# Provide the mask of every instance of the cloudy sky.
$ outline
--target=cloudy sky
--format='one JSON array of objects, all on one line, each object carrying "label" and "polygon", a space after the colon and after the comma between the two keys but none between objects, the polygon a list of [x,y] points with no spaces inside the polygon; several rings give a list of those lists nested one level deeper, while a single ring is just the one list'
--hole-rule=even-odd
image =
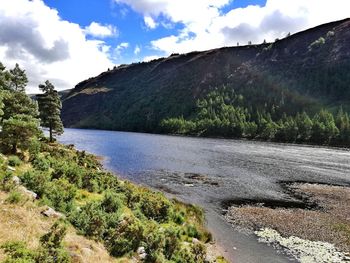
[{"label": "cloudy sky", "polygon": [[0,61],[10,69],[17,63],[25,69],[30,80],[28,93],[37,92],[37,85],[48,79],[60,90],[72,88],[80,81],[96,75],[116,65],[148,60],[159,57],[167,56],[172,53],[181,53],[197,50],[204,50],[218,47],[245,44],[249,41],[260,44],[265,39],[269,41],[283,37],[290,32],[292,33],[327,22],[342,19],[350,16],[350,0],[175,0],[0,0]]}]

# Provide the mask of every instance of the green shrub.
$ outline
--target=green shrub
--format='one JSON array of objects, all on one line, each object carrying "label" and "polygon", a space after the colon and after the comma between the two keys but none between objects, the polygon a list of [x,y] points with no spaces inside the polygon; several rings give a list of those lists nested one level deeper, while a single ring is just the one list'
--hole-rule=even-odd
[{"label": "green shrub", "polygon": [[39,154],[41,149],[41,142],[35,137],[34,137],[29,140],[28,150],[31,157],[33,157]]},{"label": "green shrub", "polygon": [[200,234],[195,226],[191,224],[190,224],[186,226],[186,235],[190,237],[200,239]]},{"label": "green shrub", "polygon": [[142,245],[145,247],[146,255],[147,253],[146,262],[165,262],[164,258],[165,238],[164,231],[153,221],[149,222],[146,228],[145,227],[144,238]]},{"label": "green shrub", "polygon": [[140,203],[140,208],[142,212],[148,219],[152,219],[158,222],[163,222],[167,221],[169,217],[171,204],[169,200],[168,200],[161,194],[159,193],[149,192],[144,194],[141,198]]},{"label": "green shrub", "polygon": [[7,192],[8,192],[14,189],[16,186],[15,182],[13,180],[13,176],[11,172],[7,171],[8,172],[0,173],[0,190]]},{"label": "green shrub", "polygon": [[18,156],[14,155],[12,155],[8,157],[8,165],[16,167],[14,166],[18,166],[21,165],[22,161],[20,160]]},{"label": "green shrub", "polygon": [[108,237],[109,237],[106,241],[106,246],[109,251],[111,255],[119,257],[124,255],[128,253],[136,251],[144,237],[143,238],[143,233],[144,227],[141,221],[131,216],[124,216],[118,223],[115,229],[110,229],[108,233]]},{"label": "green shrub", "polygon": [[3,263],[36,263],[36,253],[33,251],[29,250],[24,242],[20,242],[17,241],[13,242],[8,242],[1,246],[0,248],[4,250],[5,254],[8,256]]},{"label": "green shrub", "polygon": [[37,251],[30,250],[24,242],[8,242],[1,246],[0,248],[3,249],[7,257],[3,263],[70,263],[71,261],[70,256],[64,248],[62,242],[66,233],[66,227],[57,221],[51,228],[49,232],[40,238],[40,246]]},{"label": "green shrub", "polygon": [[67,263],[71,262],[69,255],[63,247],[62,243],[67,231],[66,226],[59,222],[56,222],[51,228],[49,232],[40,238],[40,243],[41,247],[38,252],[37,262],[48,263]]},{"label": "green shrub", "polygon": [[113,213],[117,211],[121,208],[123,207],[123,196],[119,194],[115,193],[111,191],[107,191],[104,195],[104,197],[101,203],[101,206],[103,210],[107,213]]},{"label": "green shrub", "polygon": [[21,175],[20,177],[24,185],[29,189],[35,192],[40,197],[42,197],[47,189],[49,188],[49,183],[51,179],[50,174],[46,172],[43,172],[35,170],[30,170]]},{"label": "green shrub", "polygon": [[76,195],[77,189],[73,184],[69,183],[66,179],[62,178],[58,179],[55,179],[47,184],[47,189],[45,189],[44,193],[49,202],[49,205],[53,206],[56,209],[62,212],[69,212],[73,210],[74,204],[73,202]]},{"label": "green shrub", "polygon": [[16,204],[22,201],[23,201],[24,197],[22,193],[16,190],[12,190],[9,194],[9,195],[6,199],[5,201],[8,203],[12,204]]},{"label": "green shrub", "polygon": [[50,167],[50,162],[48,158],[48,157],[38,155],[37,154],[31,162],[33,166],[36,170],[44,171],[48,171]]},{"label": "green shrub", "polygon": [[324,45],[326,41],[325,40],[323,37],[320,37],[320,38],[316,40],[309,45],[309,49],[310,51],[313,50],[317,49]]},{"label": "green shrub", "polygon": [[77,228],[85,235],[101,241],[107,229],[107,224],[106,213],[102,209],[99,202],[90,202],[83,207],[79,210],[74,211],[69,218],[70,222]]},{"label": "green shrub", "polygon": [[173,227],[169,227],[165,229],[164,234],[164,252],[163,252],[166,258],[166,259],[170,260],[178,249],[179,249],[180,243],[180,232],[178,228]]}]

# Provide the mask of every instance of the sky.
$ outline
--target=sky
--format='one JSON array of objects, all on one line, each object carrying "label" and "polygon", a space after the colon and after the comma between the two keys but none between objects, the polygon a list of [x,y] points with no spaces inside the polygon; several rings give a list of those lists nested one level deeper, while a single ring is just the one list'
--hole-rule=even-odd
[{"label": "sky", "polygon": [[29,81],[27,92],[32,93],[38,92],[38,85],[49,79],[59,91],[72,88],[79,82],[115,66],[169,56],[170,54],[204,50],[226,46],[246,45],[249,41],[259,43],[285,37],[289,33],[293,33],[325,23],[350,17],[350,0],[0,0],[0,60],[9,70],[17,63],[26,71]]}]

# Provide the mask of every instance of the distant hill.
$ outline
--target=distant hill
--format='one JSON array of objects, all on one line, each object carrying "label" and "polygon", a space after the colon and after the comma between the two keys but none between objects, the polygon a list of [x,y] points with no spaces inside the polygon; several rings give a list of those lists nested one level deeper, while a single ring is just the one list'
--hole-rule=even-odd
[{"label": "distant hill", "polygon": [[342,105],[345,111],[350,111],[350,19],[325,24],[287,37],[272,43],[234,47],[226,47],[200,52],[193,52],[186,54],[174,54],[169,57],[146,62],[123,65],[80,83],[63,97],[62,119],[66,127],[73,127],[152,132],[159,130],[159,124],[163,119],[182,116],[187,119],[194,115],[197,100],[202,98],[215,89],[224,85],[245,97],[247,108],[277,110],[279,114],[285,113],[291,115],[304,111],[313,114],[321,108],[326,108],[332,111]]}]

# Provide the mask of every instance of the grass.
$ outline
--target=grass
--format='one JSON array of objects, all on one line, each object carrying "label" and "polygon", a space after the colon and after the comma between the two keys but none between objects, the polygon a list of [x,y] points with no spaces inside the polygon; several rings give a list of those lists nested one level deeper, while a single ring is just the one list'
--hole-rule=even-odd
[{"label": "grass", "polygon": [[[39,239],[43,234],[47,233],[55,221],[55,219],[44,217],[40,212],[44,209],[35,202],[26,202],[23,204],[9,203],[5,201],[10,198],[11,194],[0,191],[0,244],[12,241],[22,241],[28,244],[29,249],[36,249],[39,244]],[[85,262],[91,263],[102,262],[119,262],[110,256],[102,244],[96,242],[76,234],[75,228],[69,227],[68,232],[64,240],[64,244],[68,251],[75,254],[77,258],[83,258]],[[0,262],[4,260],[5,256],[2,250],[0,250]],[[93,252],[89,254],[85,252],[87,248]]]},{"label": "grass", "polygon": [[[1,208],[6,207],[0,217],[3,237],[0,236],[0,245],[10,241],[23,242],[27,245],[29,250],[38,249],[38,239],[52,227],[53,221],[42,216],[39,212],[44,209],[41,205],[47,205],[64,214],[66,222],[70,225],[68,233],[64,240],[64,245],[75,261],[83,258],[88,263],[90,255],[100,256],[94,251],[100,251],[113,262],[127,262],[138,255],[136,251],[141,246],[145,247],[147,255],[146,262],[204,262],[206,252],[212,248],[210,243],[212,236],[204,227],[205,220],[203,210],[196,206],[182,203],[176,200],[167,199],[164,194],[118,179],[115,175],[103,170],[95,157],[84,152],[77,151],[70,147],[57,144],[42,144],[41,152],[27,159],[17,166],[15,171],[0,178],[3,185],[2,190],[7,192],[2,203],[0,199]],[[23,198],[15,184],[10,184],[14,175],[20,178],[23,185],[37,194],[39,200],[32,202],[30,198]],[[87,238],[102,242],[94,245],[86,244]],[[210,251],[214,259],[221,254]],[[96,259],[90,261],[109,262],[109,260]],[[117,258],[109,257],[109,253]],[[77,236],[76,233],[86,236]]]},{"label": "grass", "polygon": [[297,193],[317,204],[320,208],[315,210],[279,208],[274,209],[262,206],[246,205],[238,207],[231,207],[228,212],[227,218],[233,225],[250,230],[258,230],[264,228],[271,228],[279,232],[284,237],[294,236],[313,241],[321,241],[331,243],[344,252],[350,252],[350,188],[337,186],[333,186],[314,184],[294,184],[291,188]]},{"label": "grass", "polygon": [[83,206],[90,202],[95,201],[99,201],[103,199],[103,195],[98,193],[92,193],[88,191],[83,189],[78,189],[77,192],[75,199],[75,203],[79,206]]},{"label": "grass", "polygon": [[14,189],[14,190],[11,191],[5,201],[7,203],[13,204],[17,204],[24,200],[25,198],[22,193]]}]

